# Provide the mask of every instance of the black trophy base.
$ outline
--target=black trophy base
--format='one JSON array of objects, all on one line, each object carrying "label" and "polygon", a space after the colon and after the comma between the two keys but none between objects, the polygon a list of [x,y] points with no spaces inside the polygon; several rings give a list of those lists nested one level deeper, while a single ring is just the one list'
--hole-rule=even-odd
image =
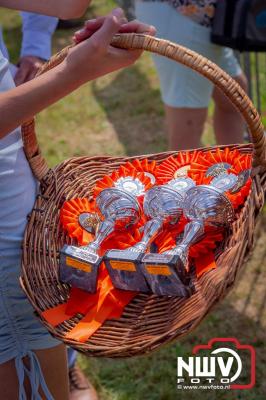
[{"label": "black trophy base", "polygon": [[138,253],[130,251],[124,250],[111,250],[106,253],[105,258],[105,263],[114,286],[119,289],[133,291],[146,292],[144,293],[150,292],[149,288],[145,279],[140,269],[139,264],[143,256],[143,253]]},{"label": "black trophy base", "polygon": [[60,265],[59,276],[61,281],[69,284],[74,287],[82,289],[90,293],[95,293],[97,288],[97,284],[98,272],[102,259],[103,258],[81,247],[65,245],[60,252]]},{"label": "black trophy base", "polygon": [[183,264],[178,255],[158,254],[153,254],[149,253],[144,255],[141,262],[140,267],[153,293],[160,296],[190,297],[193,292],[191,285],[191,279],[186,272]]}]

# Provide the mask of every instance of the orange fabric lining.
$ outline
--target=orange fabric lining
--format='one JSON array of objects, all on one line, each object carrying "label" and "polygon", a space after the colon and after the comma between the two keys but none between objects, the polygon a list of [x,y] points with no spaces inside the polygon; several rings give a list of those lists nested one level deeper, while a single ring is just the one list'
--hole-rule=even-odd
[{"label": "orange fabric lining", "polygon": [[51,325],[55,327],[56,326],[69,319],[69,316],[66,312],[67,303],[63,303],[65,304],[61,304],[53,308],[47,310],[41,313],[42,317]]},{"label": "orange fabric lining", "polygon": [[196,259],[195,260],[196,272],[197,278],[199,278],[205,273],[211,270],[216,268],[217,266],[215,260],[214,255],[211,251],[211,253],[207,255],[205,255]]}]

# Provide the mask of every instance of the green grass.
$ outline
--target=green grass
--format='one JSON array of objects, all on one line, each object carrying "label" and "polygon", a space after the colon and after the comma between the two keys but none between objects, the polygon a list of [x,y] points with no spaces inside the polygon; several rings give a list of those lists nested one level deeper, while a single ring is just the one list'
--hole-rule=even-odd
[{"label": "green grass", "polygon": [[[151,355],[126,360],[92,359],[80,357],[81,365],[97,387],[102,400],[202,400],[225,399],[264,400],[266,391],[265,377],[266,373],[265,330],[266,326],[265,293],[265,245],[266,233],[257,241],[254,257],[240,277],[240,282],[228,298],[216,308],[195,331],[180,342],[169,345]],[[165,137],[163,109],[160,97],[159,83],[149,54],[145,54],[133,67],[97,80],[84,86],[77,91],[40,114],[37,118],[37,126],[38,136],[42,150],[50,165],[54,165],[68,157],[75,155],[88,155],[104,154],[119,155],[126,154],[130,155],[162,151],[167,149]],[[194,345],[205,343],[215,336],[236,337],[243,343],[253,344],[257,351],[257,380],[256,387],[250,391],[226,392],[184,391],[180,393],[176,390],[176,355],[190,356]],[[15,12],[1,10],[0,20],[4,27],[5,38],[10,51],[12,61],[16,62],[19,53],[20,41],[20,19]],[[87,18],[108,12],[115,3],[111,0],[97,0],[87,14]],[[57,31],[54,38],[54,51],[58,50],[69,43],[72,31]],[[214,140],[211,125],[212,107],[210,112],[203,139],[205,144],[213,144]],[[265,98],[262,108],[265,112]]]}]

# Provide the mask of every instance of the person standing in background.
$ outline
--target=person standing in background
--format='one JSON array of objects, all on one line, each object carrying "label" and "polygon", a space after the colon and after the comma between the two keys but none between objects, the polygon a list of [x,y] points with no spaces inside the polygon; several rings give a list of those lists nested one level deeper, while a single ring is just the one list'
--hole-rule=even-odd
[{"label": "person standing in background", "polygon": [[[22,39],[20,57],[17,66],[10,64],[10,69],[17,86],[22,84],[34,78],[39,68],[51,57],[52,51],[52,36],[58,24],[58,18],[25,12],[21,12],[22,24]],[[68,358],[68,365],[70,389],[70,400],[97,400],[97,395],[95,390],[76,363],[77,356],[77,352],[69,347],[67,352]],[[2,30],[0,28],[0,49],[5,57],[9,59],[8,51],[3,40]]]},{"label": "person standing in background", "polygon": [[[21,46],[20,57],[16,68],[11,66],[11,69],[16,85],[19,85],[32,79],[36,74],[40,66],[51,57],[51,42],[52,36],[56,28],[58,22],[57,18],[24,12],[20,13],[22,20],[22,31],[23,33]],[[8,52],[4,43],[1,31],[0,36],[0,47],[3,54],[8,59]]]},{"label": "person standing in background", "polygon": [[[213,123],[217,144],[243,143],[244,125],[241,117],[226,97],[220,92],[218,88],[214,88],[212,83],[192,70],[164,57],[154,55],[153,57],[160,80],[162,99],[164,103],[169,143],[169,149],[176,150],[200,147],[200,143],[211,97],[214,99],[215,107]],[[139,20],[155,26],[158,37],[172,41],[189,48],[208,58],[217,64],[237,81],[243,89],[247,91],[247,80],[232,50],[228,48],[215,45],[210,40],[211,26],[217,0],[136,0],[135,7],[136,15]]]}]

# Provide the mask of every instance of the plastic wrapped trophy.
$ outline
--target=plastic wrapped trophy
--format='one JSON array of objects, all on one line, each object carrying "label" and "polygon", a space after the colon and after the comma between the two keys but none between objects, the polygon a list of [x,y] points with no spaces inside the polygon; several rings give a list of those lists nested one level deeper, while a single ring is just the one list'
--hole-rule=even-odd
[{"label": "plastic wrapped trophy", "polygon": [[140,218],[141,212],[139,204],[135,196],[124,190],[114,187],[102,190],[96,199],[96,205],[103,219],[99,224],[96,233],[95,240],[85,246],[79,247],[68,245],[64,246],[60,253],[60,279],[65,282],[82,289],[90,293],[95,293],[97,286],[97,280],[99,267],[102,261],[103,257],[99,255],[100,246],[107,237],[114,232],[124,230],[138,222]]},{"label": "plastic wrapped trophy", "polygon": [[[142,240],[126,250],[118,250],[114,249],[107,252],[105,256],[105,263],[107,267],[113,283],[115,287],[121,289],[145,292],[150,291],[149,279],[148,280],[146,274],[143,274],[142,261],[143,257],[146,257],[145,253],[155,238],[167,224],[177,224],[183,212],[182,209],[185,192],[196,184],[189,178],[178,178],[171,181],[167,184],[159,186],[155,186],[146,193],[144,199],[144,212],[148,220],[144,226]],[[172,284],[174,285],[177,279],[173,275]],[[148,279],[154,273],[151,269]],[[161,256],[156,254],[159,261]]]},{"label": "plastic wrapped trophy", "polygon": [[[235,174],[221,174],[213,179],[210,185],[198,185],[188,190],[185,197],[183,207],[184,215],[191,221],[185,226],[183,238],[174,248],[161,254],[161,262],[157,263],[156,255],[151,255],[150,260],[150,264],[155,266],[155,268],[159,268],[166,264],[172,269],[176,269],[180,273],[186,274],[188,270],[188,260],[189,248],[203,237],[205,227],[210,226],[218,229],[228,227],[234,219],[234,210],[230,201],[224,193],[237,185],[238,178]],[[154,293],[160,294],[165,294],[164,287],[160,287],[160,281],[152,286]]]}]

